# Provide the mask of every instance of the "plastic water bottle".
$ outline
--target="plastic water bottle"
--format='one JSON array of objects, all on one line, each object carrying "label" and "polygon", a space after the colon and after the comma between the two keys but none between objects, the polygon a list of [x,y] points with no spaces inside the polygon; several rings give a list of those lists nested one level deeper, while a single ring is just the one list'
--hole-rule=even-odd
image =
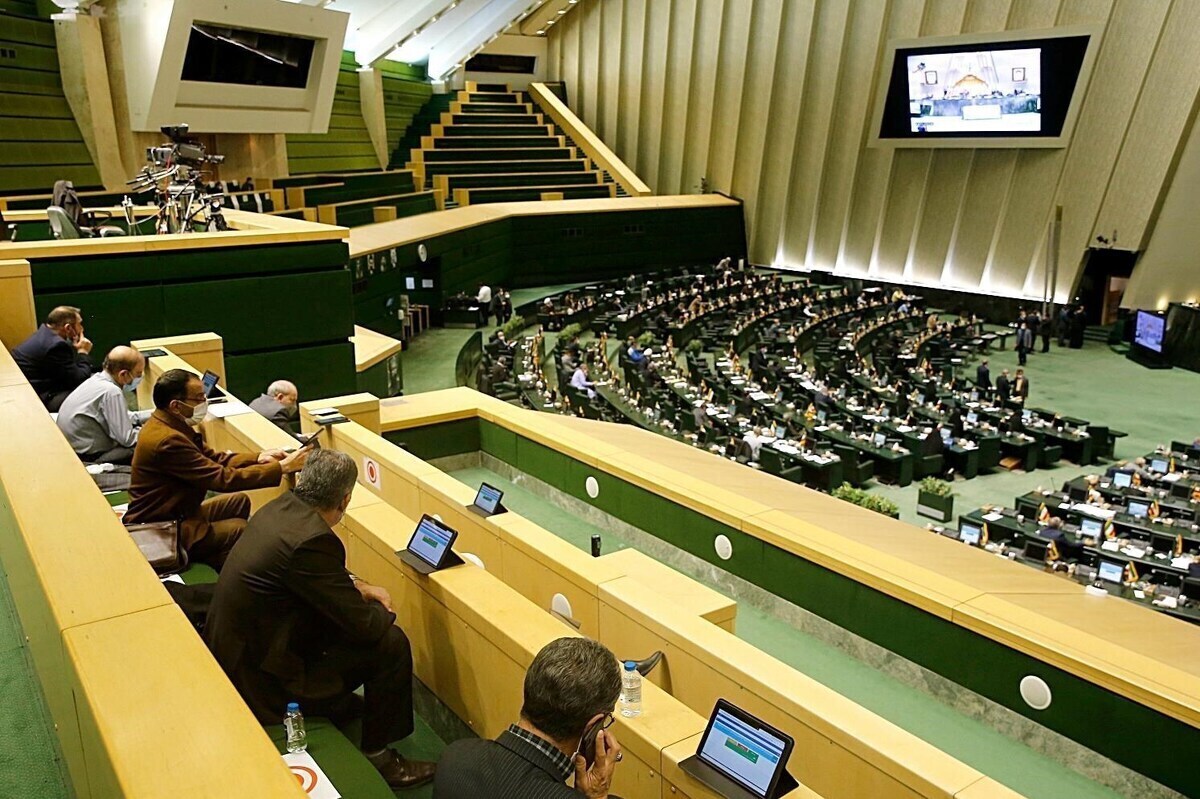
[{"label": "plastic water bottle", "polygon": [[306,733],[304,719],[299,707],[298,703],[292,702],[287,705],[287,712],[284,722],[287,735],[286,748],[288,753],[294,753],[305,752],[307,748]]},{"label": "plastic water bottle", "polygon": [[637,664],[633,661],[625,661],[622,676],[622,690],[620,704],[620,714],[625,717],[635,717],[641,715],[642,676],[637,670]]}]

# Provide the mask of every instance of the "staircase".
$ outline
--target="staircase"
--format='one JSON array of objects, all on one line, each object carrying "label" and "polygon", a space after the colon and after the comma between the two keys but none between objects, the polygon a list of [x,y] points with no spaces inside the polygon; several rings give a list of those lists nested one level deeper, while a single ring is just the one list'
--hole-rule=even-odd
[{"label": "staircase", "polygon": [[465,91],[434,97],[420,110],[391,159],[397,165],[405,158],[406,167],[414,171],[418,189],[429,188],[443,191],[448,208],[466,204],[553,199],[567,199],[623,196],[609,175],[597,168],[561,130],[522,92],[500,84],[478,84],[469,82]]}]

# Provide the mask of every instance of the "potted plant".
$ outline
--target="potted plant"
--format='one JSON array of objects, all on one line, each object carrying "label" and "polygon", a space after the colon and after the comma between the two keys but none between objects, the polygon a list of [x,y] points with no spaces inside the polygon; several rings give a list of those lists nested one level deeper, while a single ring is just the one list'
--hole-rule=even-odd
[{"label": "potted plant", "polygon": [[582,331],[582,326],[577,323],[572,323],[564,327],[559,331],[556,342],[556,349],[562,350],[572,339],[580,335]]},{"label": "potted plant", "polygon": [[917,514],[943,522],[949,522],[953,517],[953,511],[954,497],[951,483],[931,476],[923,479],[919,483],[917,503]]},{"label": "potted plant", "polygon": [[637,344],[644,349],[654,343],[655,337],[652,332],[643,332],[637,339]]},{"label": "potted plant", "polygon": [[865,490],[852,487],[849,483],[844,483],[833,490],[832,496],[878,513],[894,518],[899,518],[899,508],[894,502],[884,497],[874,495]]}]

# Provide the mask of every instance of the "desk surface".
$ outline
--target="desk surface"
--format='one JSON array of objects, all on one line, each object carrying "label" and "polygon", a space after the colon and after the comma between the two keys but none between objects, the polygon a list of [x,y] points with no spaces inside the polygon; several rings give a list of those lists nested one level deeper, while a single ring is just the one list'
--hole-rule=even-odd
[{"label": "desk surface", "polygon": [[979,602],[1004,626],[978,624],[977,631],[1035,657],[1046,659],[1082,678],[1155,707],[1190,724],[1200,727],[1200,629],[1123,602],[1107,602],[1104,615],[1066,611],[1087,599],[1083,587],[872,512],[635,428],[522,410],[465,388],[412,396],[381,409],[384,430],[479,416],[601,469],[933,613],[966,626]]},{"label": "desk surface", "polygon": [[356,324],[354,328],[355,333],[350,340],[354,347],[356,371],[362,372],[400,351],[403,345],[401,341],[360,326]]}]

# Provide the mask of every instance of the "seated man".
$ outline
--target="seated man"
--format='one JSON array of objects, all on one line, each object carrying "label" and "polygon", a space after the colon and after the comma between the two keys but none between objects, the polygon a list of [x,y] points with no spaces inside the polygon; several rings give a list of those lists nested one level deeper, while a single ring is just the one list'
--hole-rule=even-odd
[{"label": "seated man", "polygon": [[1038,535],[1043,538],[1061,543],[1065,541],[1065,532],[1062,530],[1063,524],[1062,518],[1055,516],[1046,521],[1046,525],[1042,527],[1038,530]]},{"label": "seated man", "polygon": [[149,419],[151,411],[129,411],[126,396],[135,392],[143,377],[145,358],[133,347],[119,346],[110,351],[104,360],[103,369],[86,380],[65,399],[58,413],[57,424],[78,456],[85,462],[130,465],[141,425]]},{"label": "seated man", "polygon": [[407,761],[388,745],[413,733],[412,656],[408,638],[395,624],[388,591],[361,581],[347,571],[345,547],[331,529],[343,518],[358,476],[353,458],[334,450],[319,450],[311,454],[294,490],[265,505],[249,522],[246,534],[233,549],[217,585],[204,634],[213,654],[261,724],[281,724],[288,702],[298,702],[304,713],[329,716],[340,724],[359,712],[353,690],[365,684],[361,749],[392,788],[411,788],[433,779],[434,763]]},{"label": "seated man", "polygon": [[248,405],[251,409],[263,416],[286,432],[292,433],[289,423],[298,416],[298,388],[288,380],[276,380],[269,385],[265,394],[259,396]]},{"label": "seated man", "polygon": [[589,399],[593,399],[597,396],[594,390],[595,383],[588,379],[588,366],[584,363],[579,363],[572,376],[570,383],[572,387],[585,392]]},{"label": "seated man", "polygon": [[140,432],[133,456],[129,507],[123,521],[133,523],[181,520],[181,540],[192,560],[204,561],[218,570],[245,527],[252,506],[247,495],[240,493],[205,500],[208,491],[225,493],[277,486],[282,475],[299,471],[310,450],[303,448],[289,454],[277,449],[255,454],[218,453],[204,444],[203,435],[192,428],[201,424],[207,412],[207,403],[199,376],[177,368],[163,374],[153,388],[155,410]]},{"label": "seated man", "polygon": [[59,306],[50,311],[44,324],[32,335],[12,350],[14,360],[49,411],[56,413],[68,395],[96,371],[89,356],[93,344],[85,335],[80,309],[69,306]]},{"label": "seated man", "polygon": [[635,338],[631,335],[627,341],[627,347],[626,354],[631,363],[638,366],[644,366],[645,356]]},{"label": "seated man", "polygon": [[[581,795],[590,799],[612,797],[609,790],[616,765],[623,758],[620,745],[607,726],[612,723],[612,712],[621,690],[621,672],[613,653],[600,643],[586,638],[561,638],[547,644],[533,659],[524,679],[524,699],[518,723],[510,725],[496,740],[468,739],[451,743],[440,756],[433,794],[436,799],[578,799]],[[600,729],[595,738],[594,761],[590,766],[581,750],[585,733],[598,724]],[[564,783],[574,774],[574,789]]]}]

